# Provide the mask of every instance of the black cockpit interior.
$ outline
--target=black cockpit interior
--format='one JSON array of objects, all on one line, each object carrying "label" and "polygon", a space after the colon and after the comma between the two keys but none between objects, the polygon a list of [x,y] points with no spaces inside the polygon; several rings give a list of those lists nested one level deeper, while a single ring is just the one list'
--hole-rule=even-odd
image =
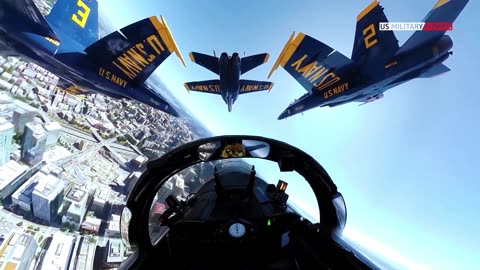
[{"label": "black cockpit interior", "polygon": [[[190,143],[169,153],[149,164],[147,170],[138,181],[128,199],[127,208],[132,213],[128,225],[128,240],[136,252],[122,264],[121,269],[150,269],[155,268],[176,269],[373,269],[372,264],[360,255],[354,253],[341,238],[341,233],[346,221],[346,210],[343,198],[326,172],[316,161],[304,152],[285,143],[261,137],[245,136],[221,136]],[[317,198],[321,222],[313,222],[305,217],[290,204],[288,179],[279,179],[276,184],[266,181],[259,175],[255,166],[240,159],[245,157],[258,158],[276,162],[280,171],[295,171],[305,178]],[[184,196],[174,192],[160,199],[158,195],[169,179],[182,169],[202,162],[214,162],[213,171],[200,187]],[[152,213],[152,206],[159,203],[166,205],[162,211]]]}]

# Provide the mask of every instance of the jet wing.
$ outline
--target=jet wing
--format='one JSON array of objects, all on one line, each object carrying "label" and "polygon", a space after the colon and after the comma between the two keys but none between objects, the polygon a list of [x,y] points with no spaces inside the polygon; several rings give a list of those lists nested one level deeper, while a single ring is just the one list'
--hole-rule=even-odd
[{"label": "jet wing", "polygon": [[450,68],[449,68],[443,64],[438,64],[433,66],[419,76],[419,78],[430,78],[447,72],[450,71]]},{"label": "jet wing", "polygon": [[195,52],[191,52],[189,55],[192,62],[193,62],[205,68],[218,75],[219,75],[219,60],[217,57],[204,54]]},{"label": "jet wing", "polygon": [[270,77],[280,65],[305,88],[310,93],[317,91],[321,91],[330,86],[340,81],[342,79],[333,71],[337,68],[352,63],[350,59],[327,45],[305,34],[301,33],[296,37],[294,32],[283,49],[273,67],[268,77]]},{"label": "jet wing", "polygon": [[184,83],[184,87],[189,91],[209,93],[216,94],[221,94],[221,89],[220,80],[208,80],[204,81],[190,82]]},{"label": "jet wing", "polygon": [[273,82],[262,81],[244,80],[240,80],[239,83],[240,88],[239,93],[240,94],[263,91],[268,90],[269,92],[272,88],[274,84]]},{"label": "jet wing", "polygon": [[[16,25],[16,30],[20,32],[27,32],[35,34],[40,36],[47,37],[54,39],[58,41],[59,40],[40,11],[32,0],[1,0],[0,7],[5,6],[15,9],[12,11],[24,18],[25,24],[21,25]],[[8,10],[7,10],[7,12],[13,12]],[[33,22],[29,24],[28,21]]]},{"label": "jet wing", "polygon": [[[469,0],[439,0],[432,9],[423,20],[423,22],[454,22],[458,16],[467,4]],[[444,35],[446,31],[415,31],[413,34],[398,51],[397,54],[398,55],[405,53],[417,47],[434,41],[440,39]]]},{"label": "jet wing", "polygon": [[170,54],[175,53],[180,59],[185,66],[185,63],[163,17],[160,22],[157,17],[153,16],[134,23],[108,35],[91,45],[85,49],[88,58],[99,67],[131,83],[138,85],[142,85],[155,70]]},{"label": "jet wing", "polygon": [[264,54],[259,54],[246,57],[242,58],[241,61],[241,73],[242,75],[255,68],[262,64],[266,63],[267,62],[269,58],[269,54],[267,53],[262,53]]}]

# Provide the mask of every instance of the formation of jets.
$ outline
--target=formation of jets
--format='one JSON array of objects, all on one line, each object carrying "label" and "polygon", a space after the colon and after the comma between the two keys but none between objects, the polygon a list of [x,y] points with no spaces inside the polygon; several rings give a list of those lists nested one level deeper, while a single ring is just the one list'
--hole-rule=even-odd
[{"label": "formation of jets", "polygon": [[[160,94],[144,83],[150,76],[173,52],[186,67],[185,62],[163,17],[149,17],[127,26],[100,39],[98,31],[98,0],[58,0],[49,14],[45,18],[31,0],[2,0],[0,7],[0,55],[19,56],[34,62],[60,77],[58,87],[71,94],[82,95],[98,92],[114,98],[133,99],[175,116],[180,115]],[[318,107],[332,107],[352,102],[368,103],[383,98],[386,90],[415,78],[427,78],[451,71],[443,63],[452,53],[453,40],[443,31],[426,31],[418,30],[400,47],[393,31],[381,31],[380,24],[388,22],[379,1],[375,0],[358,15],[354,43],[351,59],[305,33],[292,34],[275,63],[268,77],[281,65],[307,92],[288,106],[277,119],[282,119]],[[274,82],[239,79],[241,75],[268,61],[268,52],[241,58],[237,52],[230,56],[224,52],[218,57],[191,51],[190,60],[219,75],[219,79],[213,80],[190,82],[183,84],[187,90],[221,95],[230,112],[239,94],[271,90]],[[454,22],[469,0],[439,0],[424,19],[424,23]]]}]

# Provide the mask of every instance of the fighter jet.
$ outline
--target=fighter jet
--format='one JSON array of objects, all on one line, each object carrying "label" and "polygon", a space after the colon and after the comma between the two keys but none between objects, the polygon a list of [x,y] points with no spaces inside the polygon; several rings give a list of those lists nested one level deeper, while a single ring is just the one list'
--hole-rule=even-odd
[{"label": "fighter jet", "polygon": [[224,51],[221,55],[220,58],[216,57],[214,51],[214,56],[207,55],[195,52],[189,54],[191,60],[201,66],[202,66],[220,76],[220,80],[213,80],[192,82],[188,82],[184,84],[187,91],[192,91],[216,94],[221,95],[223,99],[228,106],[228,111],[231,112],[232,106],[240,94],[269,90],[271,90],[275,83],[264,81],[241,80],[240,76],[260,65],[268,61],[269,53],[264,53],[245,57],[241,59],[237,53],[233,53],[230,58]]},{"label": "fighter jet", "polygon": [[362,105],[383,98],[384,92],[393,87],[416,78],[429,78],[451,70],[442,63],[453,53],[449,50],[453,47],[453,40],[445,34],[446,30],[438,28],[453,22],[468,3],[468,0],[439,0],[419,25],[421,30],[416,31],[400,48],[394,32],[380,29],[380,23],[387,23],[388,21],[379,2],[375,0],[357,16],[356,32],[351,59],[321,42],[303,33],[295,37],[295,31],[291,36],[273,67],[268,78],[280,65],[303,86],[308,92],[288,106],[279,116],[278,120],[318,107],[333,107],[352,102],[362,102]]},{"label": "fighter jet", "polygon": [[170,54],[175,53],[185,66],[184,61],[164,19],[160,20],[154,16],[139,21],[110,34],[99,40],[98,13],[98,0],[58,0],[45,18],[31,0],[2,0],[0,4],[0,53],[7,56],[19,56],[33,62],[55,74],[60,78],[57,85],[72,94],[76,95],[93,93],[98,92],[114,98],[124,98],[136,100],[178,117],[178,112],[162,97],[144,83],[154,71]]}]

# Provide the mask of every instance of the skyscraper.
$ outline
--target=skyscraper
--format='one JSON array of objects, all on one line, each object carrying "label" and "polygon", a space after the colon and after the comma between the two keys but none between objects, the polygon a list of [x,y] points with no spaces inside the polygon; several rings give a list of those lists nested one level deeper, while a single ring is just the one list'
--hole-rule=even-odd
[{"label": "skyscraper", "polygon": [[14,109],[15,111],[16,106],[14,103],[14,99],[12,95],[9,92],[5,91],[0,91],[0,117],[4,117],[8,119],[11,119],[13,115]]},{"label": "skyscraper", "polygon": [[41,124],[31,122],[26,124],[24,133],[22,139],[22,147],[21,156],[26,162],[32,166],[42,161],[45,150],[45,146],[47,137],[47,134],[44,128]]},{"label": "skyscraper", "polygon": [[58,141],[61,131],[62,127],[61,126],[58,122],[51,122],[46,124],[45,123],[44,127],[47,133],[47,135],[45,147],[48,148],[55,146]]},{"label": "skyscraper", "polygon": [[2,117],[0,117],[0,166],[1,166],[10,160],[10,154],[12,142],[13,135],[14,131],[14,127],[9,121]]},{"label": "skyscraper", "polygon": [[15,128],[15,132],[18,132],[23,133],[26,124],[33,121],[36,115],[37,109],[25,103],[15,99],[14,103],[16,106],[14,113],[13,112],[12,122]]},{"label": "skyscraper", "polygon": [[33,213],[35,217],[42,219],[46,221],[50,222],[54,221],[57,215],[59,208],[63,201],[63,196],[64,182],[52,175],[47,175],[39,181],[40,182],[36,185],[32,194],[32,203]]}]

